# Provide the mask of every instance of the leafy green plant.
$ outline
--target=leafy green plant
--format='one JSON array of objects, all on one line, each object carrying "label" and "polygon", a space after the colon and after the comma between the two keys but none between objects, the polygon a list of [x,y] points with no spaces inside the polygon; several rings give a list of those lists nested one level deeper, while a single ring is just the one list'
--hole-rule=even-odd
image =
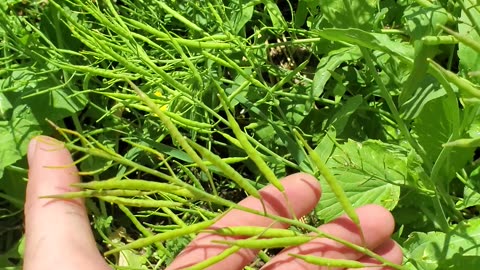
[{"label": "leafy green plant", "polygon": [[[39,133],[61,137],[74,154],[86,183],[77,185],[85,190],[64,197],[87,197],[99,243],[111,264],[133,267],[166,266],[194,235],[210,226],[214,218],[232,207],[260,215],[266,213],[238,206],[236,202],[248,195],[258,196],[258,189],[270,183],[283,190],[278,179],[298,170],[316,175],[323,186],[322,199],[307,223],[275,216],[269,217],[292,225],[291,230],[271,231],[270,239],[254,239],[266,233],[247,228],[232,232],[253,238],[224,243],[231,246],[226,252],[197,266],[202,269],[242,247],[253,247],[265,250],[260,259],[268,257],[268,249],[309,241],[312,237],[297,232],[313,232],[315,237],[328,237],[375,258],[396,269],[474,268],[478,258],[477,242],[479,193],[477,153],[479,137],[480,6],[472,0],[444,1],[309,0],[287,1],[258,0],[254,1],[109,1],[31,1],[10,0],[0,3],[1,64],[0,77],[0,223],[15,230],[0,230],[0,237],[7,240],[1,246],[0,267],[20,266],[21,213],[27,176],[25,156],[28,140]],[[393,212],[398,228],[396,238],[405,252],[405,266],[394,265],[367,250],[318,231],[316,227],[346,212],[355,221],[351,208],[371,203],[382,205]],[[357,267],[356,263],[303,256],[298,258],[321,265]]]}]

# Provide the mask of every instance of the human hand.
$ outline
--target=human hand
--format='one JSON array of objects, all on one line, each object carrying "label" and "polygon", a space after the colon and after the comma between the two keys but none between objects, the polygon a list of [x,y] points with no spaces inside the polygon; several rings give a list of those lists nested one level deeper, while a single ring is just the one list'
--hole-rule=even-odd
[{"label": "human hand", "polygon": [[[41,196],[77,191],[69,185],[80,181],[77,170],[69,153],[60,142],[48,137],[40,136],[31,141],[28,152],[29,174],[25,207],[26,244],[24,266],[25,270],[63,269],[74,270],[87,269],[98,270],[111,269],[98,251],[92,232],[83,200],[40,199]],[[402,252],[398,245],[390,238],[394,225],[393,216],[386,210],[380,206],[369,205],[357,209],[367,247],[386,259],[396,263],[402,263]],[[289,256],[288,253],[306,254],[337,259],[347,259],[370,263],[379,263],[333,241],[326,239],[316,239],[306,244],[283,251],[261,269],[322,269]],[[321,195],[319,182],[311,176],[304,174],[294,174],[285,178],[282,182],[296,217],[308,214],[315,206]],[[167,269],[183,269],[218,254],[227,247],[210,242],[213,240],[234,239],[206,233],[202,233],[187,246]],[[234,226],[257,226],[266,227],[272,224],[270,219],[237,210],[232,210],[215,223],[214,228]],[[351,220],[344,216],[330,223],[320,226],[321,231],[329,233],[359,245],[363,244],[357,227]],[[271,185],[260,191],[269,213],[288,217],[292,217],[283,195]],[[243,249],[208,269],[240,269],[249,264],[256,255],[256,251]],[[259,201],[251,196],[241,201],[241,205],[259,210],[263,210]],[[276,223],[271,227],[286,228],[285,224]],[[380,266],[372,269],[386,269]]]}]

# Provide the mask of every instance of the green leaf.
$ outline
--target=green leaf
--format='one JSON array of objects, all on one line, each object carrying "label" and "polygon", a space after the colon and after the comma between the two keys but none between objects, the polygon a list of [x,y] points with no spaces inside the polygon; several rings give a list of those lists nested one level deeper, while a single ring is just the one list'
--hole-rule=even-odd
[{"label": "green leaf", "polygon": [[[421,112],[427,103],[433,100],[441,97],[447,94],[446,93],[445,89],[436,82],[432,81],[432,77],[428,76],[425,72],[426,79],[425,79],[418,83],[418,88],[412,89],[413,91],[408,98],[401,104],[400,111],[402,118],[410,120],[415,119]],[[400,98],[407,98],[407,92],[405,88],[401,93]],[[412,74],[412,78],[414,77]]]},{"label": "green leaf", "polygon": [[406,30],[414,40],[419,40],[425,36],[436,35],[440,30],[437,26],[437,24],[444,25],[448,22],[448,15],[445,9],[439,7],[431,6],[433,7],[410,6],[405,9],[403,18]]},{"label": "green leaf", "polygon": [[413,130],[418,137],[418,141],[427,153],[434,159],[438,156],[442,149],[442,144],[447,142],[452,133],[451,126],[448,120],[447,113],[443,107],[446,102],[444,98],[440,99],[437,99],[427,104],[422,111],[414,121]]},{"label": "green leaf", "polygon": [[347,99],[349,100],[347,100],[343,105],[339,107],[339,109],[331,119],[330,125],[332,125],[338,133],[339,134],[341,134],[344,130],[350,117],[359,107],[363,102],[363,98],[361,95],[357,95]]},{"label": "green leaf", "polygon": [[242,29],[245,25],[246,23],[250,21],[253,15],[254,7],[255,6],[249,2],[251,1],[239,0],[237,1],[230,1],[232,6],[229,10],[233,13],[229,14],[230,16],[230,24],[234,27],[232,31],[232,34],[238,34]]},{"label": "green leaf", "polygon": [[336,135],[336,131],[334,128],[330,128],[325,135],[314,149],[315,152],[319,155],[323,162],[325,162],[329,159],[333,152],[335,144]]},{"label": "green leaf", "polygon": [[12,106],[10,102],[3,93],[0,93],[0,120],[5,120],[6,118],[6,114],[11,108],[12,110]]},{"label": "green leaf", "polygon": [[473,206],[477,206],[480,205],[480,193],[472,189],[471,189],[467,186],[465,186],[464,189],[463,199],[457,204],[457,209],[458,209],[462,210]]},{"label": "green leaf", "polygon": [[[448,109],[448,99],[440,98],[432,101],[425,105],[424,109],[422,111],[414,121],[413,131],[417,137],[417,141],[429,156],[431,161],[435,161],[443,150],[443,144],[448,142],[454,131],[453,128],[451,116],[452,116],[452,111]],[[441,166],[441,172],[436,176],[442,178],[433,180],[445,183],[449,181],[454,177],[456,172],[462,168],[472,158],[473,150],[468,148],[452,148],[445,161]]]},{"label": "green leaf", "polygon": [[[20,173],[7,167],[3,172],[3,176],[0,180],[1,184],[0,185],[0,198],[8,201],[11,205],[17,209],[23,209],[25,200],[25,192],[27,184],[27,175],[23,173]],[[20,160],[14,165],[18,165],[18,163],[22,163],[23,166],[24,160]]]},{"label": "green leaf", "polygon": [[402,61],[407,61],[411,63],[414,55],[414,51],[412,46],[406,43],[391,40],[387,34],[373,33],[367,32],[360,29],[341,29],[330,28],[326,29],[318,30],[314,32],[319,36],[332,41],[345,42],[354,45],[362,46],[363,47],[384,52],[401,58]]},{"label": "green leaf", "polygon": [[334,26],[340,28],[359,28],[367,30],[374,29],[372,24],[374,21],[375,11],[378,1],[374,0],[324,0],[320,6],[322,12],[327,20]]},{"label": "green leaf", "polygon": [[410,235],[408,240],[404,244],[404,250],[406,251],[407,263],[407,267],[413,267],[416,269],[478,269],[480,246],[480,239],[477,237],[480,233],[480,219],[476,218],[461,223],[455,226],[453,230],[447,234],[440,232],[430,232],[426,233],[420,232],[415,232]]},{"label": "green leaf", "polygon": [[[381,205],[390,210],[394,208],[398,201],[400,193],[400,188],[394,183],[403,183],[407,177],[407,151],[401,147],[387,144],[377,141],[368,141],[361,143],[351,140],[337,148],[331,156],[326,165],[330,168],[345,191],[354,207],[358,207],[368,204],[376,204]],[[322,177],[323,196],[318,205],[316,215],[321,219],[327,222],[337,217],[343,212],[340,204],[325,182]]]},{"label": "green leaf", "polygon": [[300,28],[305,22],[307,18],[308,14],[308,7],[307,0],[299,0],[298,3],[297,8],[295,12],[295,19],[294,23],[295,27]]},{"label": "green leaf", "polygon": [[[317,146],[313,149],[319,156],[324,163],[329,159],[333,152],[335,144],[336,132],[334,128],[330,128],[327,132],[321,139]],[[300,168],[305,172],[309,173],[313,173],[313,168],[309,162],[305,155],[301,157],[300,162]]]},{"label": "green leaf", "polygon": [[24,240],[23,238],[18,241],[18,243],[11,247],[8,251],[4,252],[0,255],[0,267],[7,270],[12,269],[22,269],[20,268],[16,268],[14,263],[13,262],[17,260],[21,260],[22,256],[19,252],[19,247]]},{"label": "green leaf", "polygon": [[[471,13],[471,17],[475,20],[473,23],[464,11],[462,11],[459,21],[458,30],[460,34],[469,38],[478,43],[480,43],[480,36],[473,25],[480,26],[480,11],[478,8],[478,3],[476,4],[472,1],[464,1],[465,8]],[[470,47],[462,43],[458,43],[458,50],[459,64],[460,68],[464,74],[473,71],[480,71],[480,54]],[[472,78],[476,83],[480,83],[480,79],[474,77]]]},{"label": "green leaf", "polygon": [[[319,63],[313,79],[312,85],[312,89],[311,93],[312,97],[319,97],[323,92],[326,84],[331,77],[332,76],[330,71],[333,71],[339,67],[343,63],[350,61],[355,61],[361,58],[361,53],[359,47],[350,47],[348,48],[343,48],[336,50],[332,51],[322,58]],[[313,98],[307,102],[307,109],[311,109],[313,105]]]},{"label": "green leaf", "polygon": [[33,70],[21,70],[14,71],[5,79],[0,81],[0,90],[8,90],[10,91],[6,94],[13,106],[27,105],[35,116],[39,122],[47,118],[52,121],[60,120],[73,114],[83,109],[87,103],[86,96],[70,89],[67,85],[62,85],[59,80],[54,79],[57,74],[43,74]]},{"label": "green leaf", "polygon": [[37,135],[41,134],[39,124],[29,108],[24,105],[15,108],[13,113],[12,120],[8,121],[0,121],[0,178],[2,178],[5,167],[13,164],[25,156],[30,139]]},{"label": "green leaf", "polygon": [[287,29],[287,24],[277,4],[272,0],[265,0],[261,1],[263,2],[268,13],[270,17],[273,27],[281,29]]}]

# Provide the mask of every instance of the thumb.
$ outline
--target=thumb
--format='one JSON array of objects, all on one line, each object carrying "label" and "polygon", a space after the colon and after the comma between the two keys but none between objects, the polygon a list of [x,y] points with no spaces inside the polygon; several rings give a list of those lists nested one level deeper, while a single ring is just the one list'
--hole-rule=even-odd
[{"label": "thumb", "polygon": [[24,265],[25,270],[67,269],[72,270],[88,269],[99,270],[110,269],[98,251],[90,226],[84,202],[80,199],[67,200],[57,199],[46,199],[38,198],[41,196],[59,194],[76,190],[69,185],[80,181],[78,173],[69,152],[62,143],[52,138],[44,136],[40,136],[33,139],[30,143],[28,151],[29,177],[26,194],[25,211],[25,229],[26,241]]}]

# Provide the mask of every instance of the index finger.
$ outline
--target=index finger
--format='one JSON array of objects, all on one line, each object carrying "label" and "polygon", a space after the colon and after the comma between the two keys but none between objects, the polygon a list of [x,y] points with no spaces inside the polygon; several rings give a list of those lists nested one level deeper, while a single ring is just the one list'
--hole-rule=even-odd
[{"label": "index finger", "polygon": [[83,200],[79,199],[65,200],[39,198],[42,196],[60,194],[77,190],[70,187],[71,184],[79,182],[80,178],[69,152],[62,143],[52,138],[44,136],[33,138],[30,144],[28,153],[29,171],[29,180],[26,191],[25,214],[25,232],[26,240],[24,268],[29,270],[34,269],[38,270],[51,269],[110,269],[98,252]]},{"label": "index finger", "polygon": [[[286,176],[282,181],[287,199],[278,189],[271,185],[263,188],[260,192],[268,214],[276,215],[289,218],[294,216],[299,217],[306,215],[314,208],[320,198],[321,192],[320,185],[317,179],[312,176],[301,173]],[[219,254],[225,250],[227,246],[211,242],[217,240],[231,240],[236,238],[231,237],[221,236],[208,233],[201,233],[181,252],[167,270],[182,269],[192,266],[209,258]],[[217,222],[213,226],[214,229],[237,226],[252,226],[282,228],[287,228],[289,225],[276,222],[269,218],[234,209],[229,212]],[[239,251],[211,267],[208,269],[233,269],[241,269],[255,258],[258,251],[247,249],[240,249]],[[239,205],[261,211],[263,211],[263,207],[260,201],[252,196],[240,201]]]}]

